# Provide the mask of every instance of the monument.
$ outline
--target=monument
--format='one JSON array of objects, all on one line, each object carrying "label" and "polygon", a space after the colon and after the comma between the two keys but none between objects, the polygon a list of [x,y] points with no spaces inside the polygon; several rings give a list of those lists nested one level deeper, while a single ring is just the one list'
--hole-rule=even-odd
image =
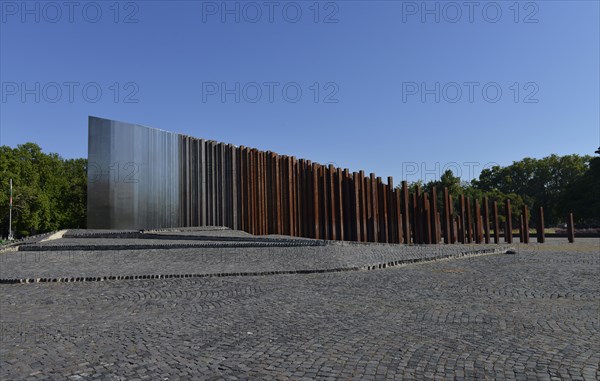
[{"label": "monument", "polygon": [[88,229],[152,229],[203,226],[224,226],[258,235],[278,234],[320,239],[370,242],[434,244],[439,243],[490,243],[490,227],[494,230],[494,242],[499,243],[498,209],[495,201],[491,214],[489,209],[490,199],[476,200],[461,196],[456,207],[446,188],[439,199],[435,186],[428,193],[417,187],[410,192],[406,181],[396,189],[390,176],[385,183],[373,173],[355,172],[267,151],[202,139],[142,126],[94,117],[89,117],[88,189]]}]

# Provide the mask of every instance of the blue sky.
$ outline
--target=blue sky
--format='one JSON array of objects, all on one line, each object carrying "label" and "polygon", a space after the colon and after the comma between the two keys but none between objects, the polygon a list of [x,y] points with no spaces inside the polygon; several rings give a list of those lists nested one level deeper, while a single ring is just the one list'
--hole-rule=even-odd
[{"label": "blue sky", "polygon": [[87,157],[87,115],[94,115],[305,158],[400,179],[429,181],[446,168],[454,169],[465,180],[477,175],[481,168],[492,163],[505,165],[525,157],[542,157],[551,154],[593,154],[600,144],[599,1],[476,2],[468,7],[465,2],[349,1],[242,2],[200,1],[104,1],[72,3],[0,0],[0,74],[2,85],[0,144],[12,146],[31,141],[66,158]]}]

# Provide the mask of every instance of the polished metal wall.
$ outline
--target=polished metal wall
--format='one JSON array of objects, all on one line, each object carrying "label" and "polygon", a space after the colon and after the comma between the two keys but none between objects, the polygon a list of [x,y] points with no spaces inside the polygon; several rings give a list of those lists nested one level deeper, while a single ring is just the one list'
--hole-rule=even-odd
[{"label": "polished metal wall", "polygon": [[89,117],[88,162],[88,228],[140,229],[172,227],[179,226],[180,216],[180,179],[179,134],[95,117]]},{"label": "polished metal wall", "polygon": [[[136,125],[89,117],[88,228],[150,229],[155,228],[198,226],[226,226],[255,234],[279,234],[321,239],[397,243],[467,243],[489,243],[490,228],[494,228],[494,241],[498,242],[500,229],[497,203],[493,201],[491,214],[488,199],[471,199],[461,196],[454,201],[446,188],[439,196],[435,187],[425,193],[417,186],[410,192],[406,181],[396,189],[390,176],[385,183],[373,173],[355,172],[271,152],[200,139]],[[510,223],[510,203],[505,212]]]}]

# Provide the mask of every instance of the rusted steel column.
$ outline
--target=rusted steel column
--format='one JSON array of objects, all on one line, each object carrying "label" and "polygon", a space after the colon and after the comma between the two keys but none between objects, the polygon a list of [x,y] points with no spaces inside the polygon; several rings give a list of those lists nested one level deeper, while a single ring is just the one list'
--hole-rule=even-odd
[{"label": "rusted steel column", "polygon": [[320,214],[319,185],[319,181],[318,168],[317,164],[313,163],[311,169],[312,175],[312,179],[311,183],[313,194],[313,214],[314,220],[313,224],[314,232],[314,238],[319,239],[321,238],[320,229],[321,231],[320,222]]},{"label": "rusted steel column", "polygon": [[274,219],[273,210],[273,174],[272,169],[273,167],[272,152],[268,151],[266,153],[266,159],[265,161],[267,185],[266,187],[267,205],[266,204],[268,222],[267,225],[267,232],[270,234],[274,234],[274,230],[273,223]]},{"label": "rusted steel column", "polygon": [[[243,173],[243,198],[242,202],[243,206],[243,219],[244,231],[251,232],[251,224],[250,220],[251,216],[250,199],[250,179],[251,177],[249,171],[249,155],[248,148],[244,147],[241,154],[242,156],[241,161]],[[210,220],[209,213],[207,215],[207,220]],[[206,187],[208,184],[208,172],[207,175],[207,182]],[[208,190],[207,188],[207,202],[208,200]]]},{"label": "rusted steel column", "polygon": [[389,238],[388,231],[388,225],[387,194],[387,187],[382,181],[381,177],[377,177],[378,195],[379,210],[380,242],[388,243]]},{"label": "rusted steel column", "polygon": [[493,218],[494,238],[494,243],[497,244],[500,242],[500,229],[499,222],[498,205],[497,201],[493,201]]},{"label": "rusted steel column", "polygon": [[413,243],[417,244],[421,244],[420,238],[419,219],[420,213],[418,205],[420,204],[418,198],[416,190],[412,192],[410,200],[411,202],[411,225],[412,237]]},{"label": "rusted steel column", "polygon": [[281,205],[282,227],[282,233],[289,236],[290,228],[290,223],[289,214],[290,210],[289,205],[289,166],[288,161],[289,161],[287,156],[280,156],[281,186],[282,186],[281,193]]},{"label": "rusted steel column", "polygon": [[295,157],[289,157],[289,165],[290,187],[290,199],[289,203],[290,207],[290,236],[296,236],[297,226],[297,219],[296,190],[297,188],[295,168],[296,164],[295,161]]},{"label": "rusted steel column", "polygon": [[290,224],[289,233],[290,237],[295,235],[295,205],[294,188],[295,184],[294,173],[293,157],[289,156],[291,157],[287,157],[288,162],[289,190],[289,196],[288,194],[289,199],[288,203],[289,207],[289,226]]},{"label": "rusted steel column", "polygon": [[466,205],[466,216],[465,227],[466,237],[467,243],[472,243],[473,239],[473,235],[472,231],[473,223],[471,211],[471,204],[470,200],[467,196],[465,199]]},{"label": "rusted steel column", "polygon": [[314,234],[315,230],[315,225],[314,227],[315,219],[315,215],[314,184],[313,163],[307,159],[306,164],[306,185],[307,193],[309,196],[307,200],[307,215],[306,228],[310,233],[310,237],[315,238]]},{"label": "rusted steel column", "polygon": [[253,190],[252,183],[253,179],[252,166],[252,159],[251,150],[247,147],[245,154],[246,178],[247,189],[246,190],[246,197],[247,213],[246,220],[248,232],[252,233],[254,228],[253,221],[253,201],[252,194]]},{"label": "rusted steel column", "polygon": [[359,173],[355,172],[353,174],[353,198],[352,196],[353,201],[351,210],[353,211],[352,216],[354,217],[355,221],[352,222],[353,232],[353,236],[354,240],[359,241],[363,241],[366,239],[362,235],[361,227],[362,222],[361,211],[361,188],[360,190],[362,180]]},{"label": "rusted steel column", "polygon": [[313,227],[314,219],[312,212],[312,208],[314,204],[312,200],[313,196],[313,190],[311,186],[312,175],[311,169],[311,165],[309,161],[305,160],[303,164],[303,181],[304,197],[302,198],[303,208],[303,215],[304,221],[303,226],[305,237],[315,238],[313,237],[314,231]]},{"label": "rusted steel column", "polygon": [[337,214],[336,218],[338,222],[338,236],[340,240],[346,240],[345,227],[344,213],[343,192],[343,173],[341,168],[336,168],[336,204]]},{"label": "rusted steel column", "polygon": [[255,187],[254,178],[255,178],[254,169],[254,154],[252,149],[249,149],[248,154],[248,163],[249,185],[249,226],[251,234],[256,234],[255,227],[255,218],[256,214],[255,207],[254,191]]},{"label": "rusted steel column", "polygon": [[393,179],[390,175],[387,179],[387,200],[388,228],[388,237],[390,243],[398,243],[397,236],[397,220],[395,203],[396,201],[393,184]]},{"label": "rusted steel column", "polygon": [[567,221],[567,227],[568,239],[570,243],[574,243],[575,236],[574,233],[575,227],[574,229],[573,213],[569,213]]},{"label": "rusted steel column", "polygon": [[256,151],[256,186],[257,213],[257,234],[263,234],[263,210],[262,205],[263,195],[262,184],[263,186],[262,175],[262,151]]},{"label": "rusted steel column", "polygon": [[401,212],[403,219],[403,229],[404,243],[409,244],[411,243],[410,217],[409,211],[410,209],[409,198],[409,194],[407,181],[402,181],[401,195],[402,203],[401,208],[402,206]]},{"label": "rusted steel column", "polygon": [[486,244],[490,244],[490,233],[489,212],[489,201],[487,197],[484,197],[483,200],[484,205],[483,206],[483,221],[484,235],[485,233],[484,239]]},{"label": "rusted steel column", "polygon": [[293,195],[294,217],[294,236],[302,236],[302,231],[301,202],[300,198],[304,196],[302,189],[302,185],[300,164],[300,160],[293,157]]},{"label": "rusted steel column", "polygon": [[292,176],[291,169],[292,171],[291,162],[291,157],[285,156],[286,187],[286,198],[284,199],[286,207],[287,231],[287,235],[292,235],[293,225],[293,218],[292,211],[293,213],[292,200]]},{"label": "rusted steel column", "polygon": [[[232,181],[232,188],[233,210],[233,230],[240,230],[240,210],[241,212],[240,197],[239,164],[239,151],[237,147],[233,146],[231,147],[232,161],[232,171],[231,175]],[[201,214],[199,214],[200,221],[202,220]],[[201,222],[200,225],[204,225]]]},{"label": "rusted steel column", "polygon": [[279,211],[278,209],[280,228],[280,234],[288,234],[288,219],[287,217],[288,213],[287,202],[288,198],[287,193],[287,187],[288,181],[286,171],[286,157],[277,154],[278,162],[278,169],[280,190],[279,197]]},{"label": "rusted steel column", "polygon": [[432,244],[431,217],[430,204],[429,195],[426,191],[422,195],[422,203],[423,207],[422,211],[424,229],[423,236],[424,243],[428,244]]},{"label": "rusted steel column", "polygon": [[367,236],[367,242],[374,242],[373,221],[373,202],[371,188],[371,182],[368,176],[364,176],[364,187],[366,208]]},{"label": "rusted steel column", "polygon": [[354,181],[353,176],[349,175],[349,171],[346,167],[343,172],[342,182],[343,186],[343,203],[344,211],[343,215],[344,219],[344,235],[346,238],[346,240],[356,240],[356,237],[354,237],[355,228],[354,223],[358,223],[357,219],[353,217],[352,210],[355,201],[354,198]]},{"label": "rusted steel column", "polygon": [[307,211],[307,215],[306,228],[309,233],[309,237],[316,238],[315,233],[315,212],[314,208],[315,204],[314,195],[314,183],[313,166],[311,162],[307,160],[305,164],[306,168],[306,193],[308,196],[306,202]]},{"label": "rusted steel column", "polygon": [[379,208],[378,191],[376,175],[374,173],[370,173],[370,185],[372,204],[372,212],[373,238],[373,242],[380,242],[380,236],[379,213]]},{"label": "rusted steel column", "polygon": [[424,190],[422,190],[420,186],[417,186],[417,208],[418,224],[419,240],[421,244],[426,243],[427,239],[427,232],[426,225],[427,221],[425,207],[425,203]]},{"label": "rusted steel column", "polygon": [[278,172],[279,169],[278,164],[278,156],[276,153],[269,151],[266,156],[267,166],[267,191],[268,201],[267,205],[268,211],[268,217],[270,221],[268,221],[268,232],[271,234],[279,234],[278,218],[279,218],[277,206],[278,206],[278,198],[280,194],[280,190],[278,187],[278,181],[279,177]]},{"label": "rusted steel column", "polygon": [[255,234],[262,234],[261,222],[261,218],[260,181],[260,152],[254,148],[254,171],[255,175],[254,180],[255,181],[254,188],[255,212]]},{"label": "rusted steel column", "polygon": [[475,233],[474,231],[475,238],[475,242],[477,243],[481,243],[482,241],[482,233],[481,218],[481,214],[480,207],[478,199],[474,199],[475,207],[475,214],[474,218],[475,226]]},{"label": "rusted steel column", "polygon": [[286,197],[287,215],[287,227],[288,225],[287,232],[288,235],[293,235],[294,223],[293,206],[292,201],[293,203],[293,185],[292,162],[291,157],[286,156],[286,164],[287,188],[286,193],[287,193]]},{"label": "rusted steel column", "polygon": [[226,192],[225,173],[226,160],[225,157],[225,144],[219,142],[218,149],[218,154],[217,158],[218,164],[218,208],[217,213],[219,217],[218,222],[220,226],[227,226],[226,215],[226,197],[225,190]]},{"label": "rusted steel column", "polygon": [[390,230],[391,228],[391,221],[390,206],[392,201],[389,196],[389,188],[388,184],[382,184],[383,190],[383,205],[384,219],[383,217],[384,223],[384,231],[385,243],[389,243],[393,242],[393,237]]},{"label": "rusted steel column", "polygon": [[224,193],[224,187],[223,168],[225,163],[224,160],[224,144],[220,142],[217,146],[217,222],[219,226],[225,226],[224,215],[224,204],[225,200]]},{"label": "rusted steel column", "polygon": [[256,204],[256,234],[262,234],[262,183],[260,163],[260,151],[256,150],[254,152],[254,170],[256,174],[256,186],[255,190]]},{"label": "rusted steel column", "polygon": [[[241,213],[243,209],[243,193],[242,188],[243,190],[242,182],[243,184],[242,175],[243,168],[242,161],[242,152],[239,147],[236,154],[237,160],[237,164],[238,198],[238,203],[240,212],[238,215],[238,225],[239,229],[243,230],[242,224],[243,222],[243,217]],[[204,219],[205,212],[203,212],[203,217]]]},{"label": "rusted steel column", "polygon": [[265,234],[266,232],[265,225],[266,227],[267,218],[265,212],[265,192],[264,169],[264,154],[262,151],[258,151],[258,176],[259,184],[258,188],[259,202],[259,224],[260,234]]},{"label": "rusted steel column", "polygon": [[414,237],[414,242],[418,244],[424,244],[424,234],[422,220],[423,222],[423,206],[421,196],[420,186],[416,185],[416,189],[413,193],[413,209],[414,221],[413,225]]},{"label": "rusted steel column", "polygon": [[217,142],[215,142],[214,147],[214,162],[213,160],[214,168],[214,198],[215,202],[214,209],[215,221],[215,225],[220,226],[222,225],[221,220],[221,197],[220,188],[221,184],[220,173],[220,149],[221,145]]},{"label": "rusted steel column", "polygon": [[289,211],[287,203],[289,198],[288,193],[287,161],[285,156],[277,155],[279,163],[278,168],[279,176],[280,192],[279,196],[280,196],[279,202],[280,226],[281,227],[280,234],[289,234],[288,225],[288,215]]},{"label": "rusted steel column", "polygon": [[366,242],[373,242],[373,226],[372,222],[373,214],[372,205],[371,183],[369,177],[365,176],[363,182],[365,200],[366,212],[366,225],[367,231]]},{"label": "rusted steel column", "polygon": [[329,207],[330,235],[330,239],[334,240],[338,240],[337,229],[338,231],[336,216],[337,213],[336,206],[335,179],[334,178],[335,170],[333,165],[329,163],[329,166],[326,171],[327,172],[328,192]]},{"label": "rusted steel column", "polygon": [[544,214],[543,207],[540,206],[539,208],[537,226],[536,228],[537,240],[538,243],[544,243],[545,241],[545,235]]},{"label": "rusted steel column", "polygon": [[527,205],[523,205],[522,209],[523,223],[523,243],[529,244],[529,214]]},{"label": "rusted steel column", "polygon": [[274,165],[273,169],[275,178],[275,197],[274,210],[276,218],[274,225],[276,230],[276,234],[283,234],[282,217],[282,188],[281,167],[281,163],[280,156],[274,153]]},{"label": "rusted steel column", "polygon": [[290,235],[296,236],[297,223],[296,218],[297,220],[296,209],[296,178],[295,169],[296,157],[290,157],[290,191],[290,218],[291,224]]},{"label": "rusted steel column", "polygon": [[292,177],[292,192],[291,190],[292,195],[291,199],[292,203],[292,236],[298,236],[298,209],[297,205],[298,187],[298,176],[296,175],[296,171],[298,167],[298,162],[294,156],[292,156],[290,173]]},{"label": "rusted steel column", "polygon": [[321,222],[322,222],[324,239],[329,240],[331,239],[330,226],[329,199],[328,201],[329,196],[327,176],[327,168],[323,164],[320,168],[320,188],[321,190],[320,197],[322,201],[322,208],[323,216]]},{"label": "rusted steel column", "polygon": [[404,230],[403,223],[403,216],[401,210],[401,193],[400,189],[394,189],[396,201],[395,200],[396,206],[397,228],[397,239],[399,244],[405,243],[404,237],[403,234]]},{"label": "rusted steel column", "polygon": [[[206,227],[207,223],[207,209],[206,202],[207,204],[206,185],[206,169],[207,165],[206,158],[206,142],[204,139],[200,139],[200,145],[199,158],[200,162],[199,164],[201,172],[199,177],[200,183],[200,204],[202,209],[201,212],[201,225]],[[240,186],[242,183],[240,180]],[[243,227],[240,228],[243,230]]]},{"label": "rusted steel column", "polygon": [[263,210],[262,214],[264,219],[263,224],[263,234],[269,234],[269,221],[270,219],[269,214],[268,203],[269,199],[268,194],[268,189],[270,182],[268,177],[267,166],[269,159],[267,152],[263,152],[261,160],[262,178],[262,186]]},{"label": "rusted steel column", "polygon": [[505,242],[507,243],[511,243],[513,242],[512,231],[512,216],[510,199],[506,199],[505,204],[506,226],[504,235],[505,237]]},{"label": "rusted steel column", "polygon": [[442,238],[442,234],[441,227],[442,226],[441,221],[441,216],[440,212],[437,212],[436,214],[437,228],[437,233],[436,240],[438,244],[441,243]]},{"label": "rusted steel column", "polygon": [[218,225],[218,182],[217,171],[218,167],[217,158],[217,142],[211,142],[211,178],[212,182],[211,187],[212,202],[213,204],[211,208],[212,214],[212,220],[214,225]]},{"label": "rusted steel column", "polygon": [[[245,223],[247,232],[252,233],[252,200],[251,196],[252,192],[252,184],[251,161],[250,148],[245,148],[244,157],[245,185],[245,202],[246,208]],[[208,196],[210,192],[210,175],[211,174],[207,173],[207,193],[209,203],[210,201],[210,196]],[[210,210],[210,206],[208,206],[209,210],[208,215],[209,224],[211,223]],[[208,145],[207,144],[207,149],[210,149]]]},{"label": "rusted steel column", "polygon": [[358,222],[361,226],[360,227],[360,232],[361,242],[368,242],[368,206],[366,182],[365,174],[363,170],[359,170],[359,185],[358,183],[359,190],[360,216]]},{"label": "rusted steel column", "polygon": [[463,244],[467,242],[466,238],[467,236],[466,230],[465,215],[465,197],[461,193],[460,197],[459,228],[459,242]]},{"label": "rusted steel column", "polygon": [[[344,234],[346,240],[357,241],[361,241],[362,237],[361,229],[362,225],[360,210],[361,204],[361,192],[358,175],[354,174],[358,172],[349,173],[349,169],[345,168],[343,172],[343,176],[344,192],[343,196],[344,200],[344,211],[345,225]],[[359,209],[356,209],[358,204]]]},{"label": "rusted steel column", "polygon": [[427,220],[426,201],[428,201],[426,198],[427,193],[423,191],[423,192],[419,191],[418,194],[417,210],[418,216],[418,225],[419,239],[419,243],[424,244],[428,243],[427,235],[428,235],[427,223],[428,219]]},{"label": "rusted steel column", "polygon": [[450,211],[450,205],[449,192],[447,187],[444,187],[444,242],[448,245],[451,241],[451,223],[452,217]]},{"label": "rusted steel column", "polygon": [[432,233],[432,239],[431,243],[438,244],[439,242],[439,225],[437,216],[438,212],[437,203],[437,188],[433,185],[431,192],[431,199],[430,204],[432,221],[432,225],[431,229]]},{"label": "rusted steel column", "polygon": [[329,241],[330,237],[329,222],[328,198],[327,181],[326,170],[326,166],[320,164],[319,169],[320,192],[321,208],[321,222],[323,238]]},{"label": "rusted steel column", "polygon": [[[244,147],[240,146],[238,151],[239,161],[239,176],[240,208],[240,212],[241,222],[240,229],[244,232],[246,227],[245,222],[245,217],[246,213],[245,208],[246,208],[245,201],[245,194],[246,184],[244,163]],[[203,172],[202,178],[204,184],[205,175]],[[205,214],[206,214],[204,210],[203,217],[203,221],[205,221]],[[203,201],[206,195],[203,192]],[[205,225],[206,223],[202,223]]]},{"label": "rusted steel column", "polygon": [[304,236],[302,232],[303,221],[302,210],[303,212],[302,203],[306,196],[307,195],[303,192],[302,167],[298,158],[295,162],[294,177],[295,175],[295,204],[296,226],[296,235],[301,237]]},{"label": "rusted steel column", "polygon": [[237,224],[235,221],[237,217],[238,207],[237,208],[236,190],[237,192],[236,185],[237,187],[235,176],[236,167],[235,166],[235,151],[234,147],[230,144],[228,144],[227,147],[228,166],[225,173],[226,177],[227,190],[228,196],[228,207],[226,211],[228,215],[229,224],[228,226],[232,229],[237,229]]},{"label": "rusted steel column", "polygon": [[251,195],[250,193],[251,201],[251,210],[250,214],[251,220],[252,234],[258,234],[257,224],[258,220],[257,195],[257,174],[256,151],[252,148],[249,153],[250,158],[249,162],[250,166],[251,180],[250,187]]},{"label": "rusted steel column", "polygon": [[204,150],[204,172],[205,172],[203,177],[204,181],[204,199],[205,211],[206,219],[205,217],[206,225],[209,226],[212,224],[211,213],[211,195],[210,191],[211,173],[211,157],[210,152],[211,148],[210,141],[205,141]]}]

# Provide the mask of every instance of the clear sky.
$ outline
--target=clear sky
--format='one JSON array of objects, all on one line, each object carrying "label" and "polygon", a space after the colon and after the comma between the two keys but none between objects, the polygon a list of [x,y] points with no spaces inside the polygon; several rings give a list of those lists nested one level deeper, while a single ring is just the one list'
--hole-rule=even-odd
[{"label": "clear sky", "polygon": [[507,164],[525,157],[542,157],[551,154],[593,154],[600,144],[599,1],[478,2],[394,1],[260,1],[256,2],[174,1],[19,2],[1,0],[0,6],[0,74],[2,85],[0,145],[14,146],[29,141],[38,143],[47,152],[56,152],[67,158],[87,157],[87,115],[93,115],[276,152],[396,178],[432,180],[446,167],[468,180],[489,163]]}]

